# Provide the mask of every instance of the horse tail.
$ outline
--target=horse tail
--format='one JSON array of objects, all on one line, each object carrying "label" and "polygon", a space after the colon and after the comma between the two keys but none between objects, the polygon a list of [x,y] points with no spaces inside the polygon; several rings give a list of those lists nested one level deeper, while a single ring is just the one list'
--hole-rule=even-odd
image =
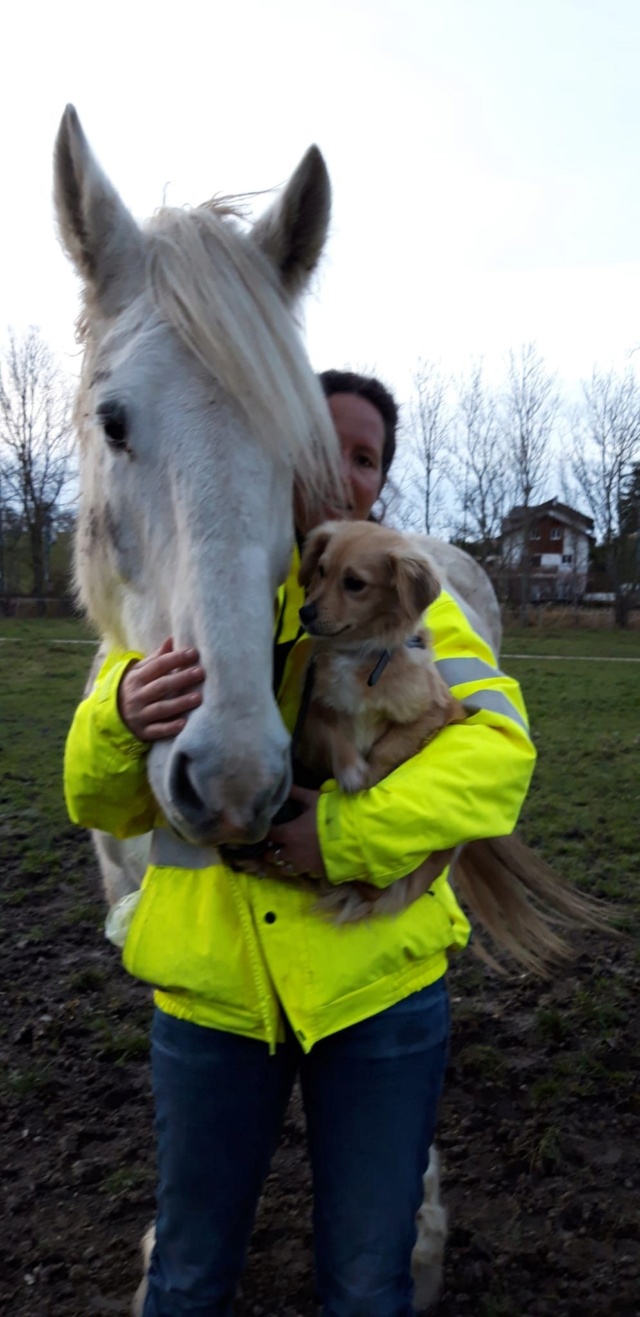
[{"label": "horse tail", "polygon": [[[577,926],[617,935],[611,920],[616,912],[611,905],[583,895],[563,879],[545,862],[513,835],[467,843],[452,866],[451,879],[456,891],[498,948],[531,972],[546,978],[554,964],[571,958],[574,952],[561,933]],[[480,958],[502,973],[507,972],[483,945],[474,938],[473,947]]]}]

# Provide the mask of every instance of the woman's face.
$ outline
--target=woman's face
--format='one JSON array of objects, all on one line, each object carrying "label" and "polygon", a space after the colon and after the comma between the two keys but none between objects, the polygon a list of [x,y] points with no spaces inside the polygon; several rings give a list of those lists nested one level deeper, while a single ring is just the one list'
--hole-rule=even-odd
[{"label": "woman's face", "polygon": [[327,402],[340,443],[342,473],[345,485],[345,504],[340,507],[325,507],[312,518],[304,507],[298,489],[294,494],[295,521],[298,533],[304,537],[316,526],[327,520],[337,519],[366,520],[379,496],[385,482],[382,466],[384,442],[384,422],[378,409],[364,398],[348,393],[337,393],[328,397]]},{"label": "woman's face", "polygon": [[345,482],[347,501],[345,515],[351,520],[366,520],[380,494],[384,481],[382,462],[385,435],[382,416],[375,406],[364,398],[348,393],[335,393],[326,400],[340,441],[342,474]]}]

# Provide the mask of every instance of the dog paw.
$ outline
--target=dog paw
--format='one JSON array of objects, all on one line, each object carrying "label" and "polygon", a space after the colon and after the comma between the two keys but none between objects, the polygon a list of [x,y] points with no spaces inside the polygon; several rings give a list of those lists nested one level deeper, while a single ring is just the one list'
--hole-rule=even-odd
[{"label": "dog paw", "polygon": [[363,790],[368,786],[369,774],[368,765],[363,758],[341,768],[335,774],[340,787],[345,793],[353,794]]}]

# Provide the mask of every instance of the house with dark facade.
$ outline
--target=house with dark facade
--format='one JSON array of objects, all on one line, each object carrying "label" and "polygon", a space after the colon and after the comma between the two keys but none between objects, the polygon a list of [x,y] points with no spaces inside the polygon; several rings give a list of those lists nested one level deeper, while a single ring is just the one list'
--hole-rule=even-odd
[{"label": "house with dark facade", "polygon": [[530,586],[529,597],[531,602],[562,601],[569,602],[581,598],[587,587],[590,549],[594,541],[594,524],[591,518],[554,498],[541,504],[527,508],[515,505],[503,520],[500,541],[502,568],[507,577],[510,597],[519,598],[519,586],[525,552],[528,556]]}]

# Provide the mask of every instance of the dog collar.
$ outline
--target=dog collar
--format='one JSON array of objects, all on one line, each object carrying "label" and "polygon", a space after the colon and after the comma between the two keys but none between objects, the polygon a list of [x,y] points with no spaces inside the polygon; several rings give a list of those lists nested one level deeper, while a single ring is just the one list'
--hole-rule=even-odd
[{"label": "dog collar", "polygon": [[[367,681],[367,686],[372,687],[377,683],[391,659],[396,650],[392,651],[385,649],[381,653]],[[423,640],[421,636],[417,634],[408,638],[404,643],[404,647],[409,648],[424,648]]]}]

